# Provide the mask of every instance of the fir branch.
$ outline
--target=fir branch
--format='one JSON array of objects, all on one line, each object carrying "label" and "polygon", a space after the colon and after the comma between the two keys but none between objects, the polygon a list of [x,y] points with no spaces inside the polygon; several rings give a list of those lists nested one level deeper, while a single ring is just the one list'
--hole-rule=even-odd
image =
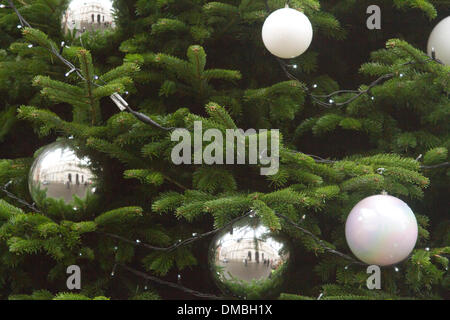
[{"label": "fir branch", "polygon": [[149,280],[156,283],[174,288],[180,290],[184,292],[200,298],[205,298],[209,299],[218,300],[227,299],[224,297],[222,297],[211,294],[203,293],[183,286],[172,282],[166,281],[156,277],[135,269],[124,264],[118,264],[123,268],[128,271],[144,279]]},{"label": "fir branch", "polygon": [[350,261],[354,264],[363,265],[368,265],[364,263],[356,260],[350,256],[341,252],[338,251],[325,245],[323,241],[311,232],[309,231],[297,224],[289,218],[283,215],[276,213],[277,216],[284,219],[286,222],[303,233],[311,237],[312,238],[318,243],[321,248],[328,252],[339,256],[345,259]]},{"label": "fir branch", "polygon": [[3,186],[0,187],[0,190],[6,194],[9,198],[13,199],[19,203],[27,207],[33,211],[37,213],[41,213],[41,211],[33,204],[31,204],[17,196],[11,192],[7,190],[8,186],[13,182],[11,181],[8,182],[8,183]]},{"label": "fir branch", "polygon": [[[340,107],[349,104],[357,99],[363,95],[370,94],[372,89],[387,80],[398,76],[398,73],[389,73],[381,76],[368,85],[366,89],[362,90],[338,90],[331,93],[327,95],[313,95],[307,87],[305,90],[314,102],[321,106],[328,108],[333,107]],[[433,53],[433,56],[426,59],[422,60],[409,61],[400,65],[401,66],[420,64],[424,64],[430,62],[435,62],[439,64],[443,65],[443,62],[437,59]],[[294,80],[300,82],[300,80],[291,73],[288,69],[289,65],[283,60],[277,57],[276,59],[280,65],[281,69],[290,80]],[[336,102],[333,98],[344,93],[353,93],[354,95],[344,101],[340,102]],[[267,0],[265,2],[267,11],[270,12],[269,6]],[[398,45],[394,41],[390,41],[387,45]],[[405,47],[407,46],[402,43],[399,43],[400,46]],[[324,98],[328,100],[328,102],[323,101]],[[403,48],[406,50],[409,48]]]},{"label": "fir branch", "polygon": [[[67,75],[73,72],[75,72],[79,78],[83,80],[90,89],[90,91],[92,90],[91,86],[95,86],[100,87],[100,85],[96,84],[90,78],[86,78],[82,75],[82,71],[74,65],[69,61],[65,59],[62,55],[54,46],[50,44],[50,47],[43,47],[59,59],[62,63],[66,65],[70,70]],[[139,112],[134,111],[133,109],[126,104],[126,109],[132,114],[140,121],[147,124],[158,128],[167,131],[175,129],[176,128],[168,128],[164,127],[149,117]],[[12,0],[8,0],[9,5],[14,11],[18,17],[22,27],[28,27],[24,31],[24,33],[29,32],[33,30],[31,26],[21,15],[15,6]],[[92,120],[94,124],[96,120],[95,112],[93,106],[92,115]]]},{"label": "fir branch", "polygon": [[428,169],[441,168],[450,166],[450,162],[444,162],[439,164],[433,165],[421,165],[420,168],[423,169]]},{"label": "fir branch", "polygon": [[230,227],[232,225],[237,221],[241,220],[241,219],[250,215],[253,212],[251,211],[241,216],[234,219],[227,224],[221,228],[215,229],[202,234],[197,234],[190,238],[184,240],[180,240],[168,247],[159,247],[144,243],[139,240],[134,241],[119,235],[111,233],[101,231],[97,231],[97,233],[102,234],[109,237],[117,239],[135,246],[141,246],[151,250],[160,251],[166,251],[168,252],[176,250],[178,248],[183,247],[196,241],[206,237],[217,233],[220,231]]}]

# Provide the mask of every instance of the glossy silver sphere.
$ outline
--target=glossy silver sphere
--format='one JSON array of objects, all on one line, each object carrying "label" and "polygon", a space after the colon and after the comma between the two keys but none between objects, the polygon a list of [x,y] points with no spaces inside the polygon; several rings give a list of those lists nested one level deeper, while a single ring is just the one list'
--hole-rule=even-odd
[{"label": "glossy silver sphere", "polygon": [[232,227],[218,233],[213,240],[210,247],[209,260],[211,271],[220,289],[226,294],[231,294],[237,297],[253,299],[266,298],[277,294],[277,290],[282,286],[289,258],[289,251],[285,242],[261,223],[257,217],[247,217],[237,221]]},{"label": "glossy silver sphere", "polygon": [[28,183],[30,193],[33,199],[38,205],[42,205],[47,199],[61,200],[68,205],[72,205],[77,197],[80,200],[85,201],[89,195],[95,192],[95,183],[96,177],[90,168],[91,162],[88,157],[83,157],[78,155],[70,140],[62,140],[53,143],[43,148],[33,163],[30,170]]}]

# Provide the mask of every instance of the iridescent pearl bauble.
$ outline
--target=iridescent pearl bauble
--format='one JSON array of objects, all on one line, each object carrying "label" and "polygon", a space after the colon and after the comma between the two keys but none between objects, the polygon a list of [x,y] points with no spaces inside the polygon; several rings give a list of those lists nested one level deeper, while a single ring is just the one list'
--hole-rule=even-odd
[{"label": "iridescent pearl bauble", "polygon": [[414,248],[418,234],[418,227],[416,219],[412,211],[404,201],[389,195],[375,195],[366,198],[356,204],[350,213],[346,221],[345,232],[347,242],[351,250],[356,257],[367,264],[374,265],[385,266],[395,264],[407,258]]}]

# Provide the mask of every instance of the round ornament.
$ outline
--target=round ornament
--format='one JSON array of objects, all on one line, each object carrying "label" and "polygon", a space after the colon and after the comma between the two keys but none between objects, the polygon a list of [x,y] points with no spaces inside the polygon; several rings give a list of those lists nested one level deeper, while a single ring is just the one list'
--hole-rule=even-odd
[{"label": "round ornament", "polygon": [[385,266],[395,264],[407,258],[414,248],[418,234],[418,225],[414,214],[407,204],[398,198],[388,195],[374,195],[361,200],[351,211],[347,219],[345,229],[345,234],[347,242],[351,250],[356,257],[367,264],[374,265]]},{"label": "round ornament", "polygon": [[218,233],[213,240],[210,246],[209,259],[210,270],[219,288],[226,294],[230,294],[237,297],[252,299],[269,298],[276,295],[283,285],[285,273],[288,267],[289,253],[285,240],[281,236],[270,231],[270,229],[264,226],[257,217],[246,217],[236,222],[229,228]]},{"label": "round ornament", "polygon": [[70,140],[60,140],[44,147],[34,161],[30,170],[28,183],[31,196],[36,203],[40,206],[49,201],[64,202],[64,204],[71,205],[75,203],[84,203],[95,192],[96,186],[96,177],[91,169],[91,162],[88,157],[79,155],[77,149]]},{"label": "round ornament", "polygon": [[274,55],[280,58],[287,59],[295,58],[303,53],[307,50],[311,43],[313,35],[313,31],[312,26],[308,18],[301,12],[287,7],[275,11],[266,18],[262,30],[262,37],[265,47]]},{"label": "round ornament", "polygon": [[446,65],[450,65],[450,16],[449,16],[438,23],[432,31],[429,38],[428,43],[428,55],[431,56],[432,54],[433,47],[436,55],[436,58],[443,62]]}]

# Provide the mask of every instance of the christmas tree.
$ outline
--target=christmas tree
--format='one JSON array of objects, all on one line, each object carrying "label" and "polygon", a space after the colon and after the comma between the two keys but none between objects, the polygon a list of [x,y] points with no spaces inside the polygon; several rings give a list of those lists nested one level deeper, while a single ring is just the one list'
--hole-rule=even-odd
[{"label": "christmas tree", "polygon": [[[61,25],[70,4],[68,0],[4,1],[0,13],[0,91],[0,299],[180,299],[185,298],[318,299],[447,299],[449,290],[450,221],[448,215],[450,68],[442,51],[427,52],[427,41],[435,25],[450,14],[450,1],[414,0],[379,1],[375,10],[370,1],[251,0],[113,0],[114,28],[69,29]],[[403,241],[390,243],[386,234],[367,242],[372,248],[377,240],[385,244],[359,255],[349,238],[355,233],[357,242],[365,235],[349,227],[349,215],[364,198],[371,199],[373,207],[386,205],[384,199],[393,199],[405,208],[386,212],[388,218],[411,209],[417,236],[405,256],[397,261],[389,248],[407,246]],[[297,57],[282,59],[268,52],[260,32],[269,14],[286,6],[305,15],[312,25],[313,37],[308,49]],[[368,265],[380,265],[380,287],[370,288]],[[98,14],[89,23],[107,26]],[[372,225],[389,233],[394,220],[388,226]]]}]

